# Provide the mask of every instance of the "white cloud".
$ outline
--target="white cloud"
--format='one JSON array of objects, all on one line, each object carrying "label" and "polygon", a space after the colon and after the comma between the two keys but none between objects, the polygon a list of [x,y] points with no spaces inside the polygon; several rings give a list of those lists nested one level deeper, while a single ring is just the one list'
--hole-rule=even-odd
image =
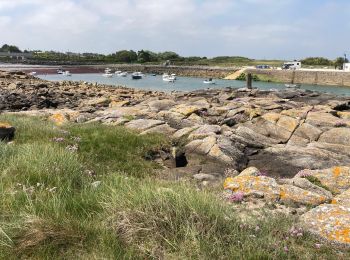
[{"label": "white cloud", "polygon": [[316,4],[317,8],[310,8],[314,13],[295,12],[307,4],[301,0],[286,0],[282,1],[268,0],[129,0],[0,0],[0,17],[1,43],[16,44],[23,48],[38,49],[50,49],[80,51],[110,52],[125,48],[130,49],[137,49],[146,48],[156,51],[173,50],[185,55],[199,55],[203,56],[224,55],[237,55],[278,57],[280,55],[301,55],[319,52],[323,49],[327,56],[332,50],[330,44],[342,49],[350,37],[344,33],[341,37],[343,43],[337,43],[337,29],[332,23],[349,28],[349,22],[339,14],[344,13],[350,5],[334,1],[325,0],[326,4]]}]

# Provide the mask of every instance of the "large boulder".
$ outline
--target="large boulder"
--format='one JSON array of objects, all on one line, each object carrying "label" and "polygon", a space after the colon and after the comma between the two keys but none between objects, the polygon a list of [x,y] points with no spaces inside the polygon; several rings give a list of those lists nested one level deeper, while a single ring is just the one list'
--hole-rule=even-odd
[{"label": "large boulder", "polygon": [[338,244],[336,245],[350,246],[350,209],[349,205],[333,204],[323,204],[309,211],[300,217],[300,221],[303,226],[310,232],[331,243]]},{"label": "large boulder", "polygon": [[287,145],[289,146],[281,145],[275,145],[260,151],[256,154],[249,156],[249,166],[254,166],[269,172],[272,176],[288,177],[292,177],[299,171],[305,169],[323,169],[329,167],[329,165],[338,165],[350,163],[350,157],[334,152],[322,149],[309,145],[306,147]]},{"label": "large boulder", "polygon": [[340,166],[322,170],[305,170],[303,171],[305,175],[307,175],[312,176],[316,178],[320,181],[322,185],[327,187],[334,193],[339,194],[349,189],[350,189],[350,167]]},{"label": "large boulder", "polygon": [[155,100],[148,102],[148,105],[151,110],[157,112],[165,110],[168,110],[176,104],[175,101],[168,99],[164,99],[162,100]]},{"label": "large boulder", "polygon": [[13,139],[15,134],[15,128],[9,124],[8,123],[0,122],[0,141],[9,141]]},{"label": "large boulder", "polygon": [[311,112],[307,114],[306,122],[317,127],[332,127],[336,125],[339,120],[339,118],[329,113],[325,112]]},{"label": "large boulder", "polygon": [[189,135],[189,139],[202,139],[208,136],[216,135],[217,134],[221,132],[221,127],[217,125],[204,125],[195,130]]},{"label": "large boulder", "polygon": [[304,123],[296,129],[289,141],[288,144],[292,145],[305,146],[309,143],[312,142],[317,141],[320,136],[322,133],[322,131],[316,127],[307,123]]},{"label": "large boulder", "polygon": [[322,134],[319,139],[319,142],[323,142],[327,143],[344,145],[349,146],[350,149],[350,128],[346,128],[340,127],[338,128],[334,128]]},{"label": "large boulder", "polygon": [[280,188],[280,201],[289,204],[289,203],[294,204],[298,206],[300,205],[317,206],[323,203],[329,202],[331,198],[327,198],[327,197],[314,192],[309,191],[292,185],[281,185]]},{"label": "large boulder", "polygon": [[224,189],[230,190],[234,192],[241,192],[247,195],[250,194],[259,194],[266,199],[271,201],[275,201],[279,200],[280,196],[280,188],[275,179],[263,176],[239,176],[232,178],[227,178],[224,183]]}]

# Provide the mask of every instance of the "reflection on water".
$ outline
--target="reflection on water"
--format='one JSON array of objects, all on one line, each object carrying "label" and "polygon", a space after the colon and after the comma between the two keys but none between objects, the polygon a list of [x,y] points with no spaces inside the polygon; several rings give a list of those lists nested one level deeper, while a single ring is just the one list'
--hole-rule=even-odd
[{"label": "reflection on water", "polygon": [[[188,91],[211,88],[222,88],[229,87],[240,88],[245,86],[245,81],[227,80],[215,80],[216,84],[214,85],[203,84],[204,78],[178,77],[174,83],[162,81],[162,76],[145,75],[143,79],[137,80],[133,80],[129,74],[127,77],[118,77],[115,75],[111,78],[102,77],[102,74],[97,74],[74,74],[70,77],[57,74],[51,75],[39,75],[39,77],[46,80],[55,81],[69,80],[74,81],[84,81],[93,83],[97,82],[97,83],[120,86],[124,86],[147,90],[153,90],[169,92],[174,90],[181,91]],[[323,92],[350,96],[350,87],[332,86],[310,85],[302,85],[300,89],[304,89]],[[285,85],[277,83],[258,82],[254,82],[253,86],[263,90],[278,89],[285,89]]]}]

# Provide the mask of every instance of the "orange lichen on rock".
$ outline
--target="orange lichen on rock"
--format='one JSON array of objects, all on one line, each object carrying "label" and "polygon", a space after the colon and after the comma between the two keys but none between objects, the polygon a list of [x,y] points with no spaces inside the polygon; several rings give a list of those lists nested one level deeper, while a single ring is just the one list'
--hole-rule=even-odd
[{"label": "orange lichen on rock", "polygon": [[308,171],[309,174],[317,178],[322,184],[323,185],[327,187],[334,193],[339,194],[345,191],[350,188],[350,167],[342,166],[338,166],[329,169],[319,170],[314,170]]},{"label": "orange lichen on rock", "polygon": [[12,128],[12,127],[9,123],[5,122],[0,122],[0,128]]},{"label": "orange lichen on rock", "polygon": [[307,205],[316,206],[326,202],[329,201],[326,197],[316,193],[302,189],[298,187],[290,185],[281,185],[280,188],[280,197],[281,201],[288,203],[294,203],[303,205]]},{"label": "orange lichen on rock", "polygon": [[301,223],[305,226],[307,230],[325,239],[330,242],[350,246],[350,190],[349,190],[339,195],[332,200],[331,204],[324,204],[317,207],[313,209],[301,216]]},{"label": "orange lichen on rock", "polygon": [[339,167],[334,167],[333,170],[333,174],[335,178],[338,178],[341,172],[341,168]]},{"label": "orange lichen on rock", "polygon": [[275,180],[275,179],[262,176],[238,176],[234,178],[228,178],[225,180],[224,187],[233,191],[238,193],[238,191],[249,194],[252,193],[262,193],[266,199],[273,200],[279,199],[280,195],[280,190],[279,186]]},{"label": "orange lichen on rock", "polygon": [[49,120],[53,122],[57,125],[59,125],[59,126],[64,124],[64,123],[68,122],[68,120],[66,116],[64,114],[60,113],[56,113],[54,114],[48,118]]}]

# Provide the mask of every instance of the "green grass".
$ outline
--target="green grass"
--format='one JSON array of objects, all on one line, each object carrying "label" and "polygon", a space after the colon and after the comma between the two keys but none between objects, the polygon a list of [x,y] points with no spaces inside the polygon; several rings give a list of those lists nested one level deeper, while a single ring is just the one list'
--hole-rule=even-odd
[{"label": "green grass", "polygon": [[[294,217],[272,216],[262,212],[262,217],[243,223],[237,216],[238,211],[214,193],[207,191],[198,191],[189,183],[176,183],[158,180],[153,173],[158,166],[149,160],[160,149],[169,149],[169,144],[165,137],[155,135],[139,136],[123,128],[91,124],[85,125],[69,125],[59,128],[39,118],[32,118],[12,116],[0,116],[0,121],[7,121],[17,127],[16,140],[11,144],[0,144],[0,259],[301,259],[345,259],[350,257],[349,251],[339,251],[326,245],[319,249],[314,248],[317,239],[305,233],[301,238],[291,237],[289,230],[295,223]],[[65,147],[76,144],[80,147],[77,152],[71,152]],[[62,137],[61,142],[54,142],[53,138]],[[100,185],[95,188],[96,181],[101,181]],[[287,253],[283,247],[289,248]]]}]

